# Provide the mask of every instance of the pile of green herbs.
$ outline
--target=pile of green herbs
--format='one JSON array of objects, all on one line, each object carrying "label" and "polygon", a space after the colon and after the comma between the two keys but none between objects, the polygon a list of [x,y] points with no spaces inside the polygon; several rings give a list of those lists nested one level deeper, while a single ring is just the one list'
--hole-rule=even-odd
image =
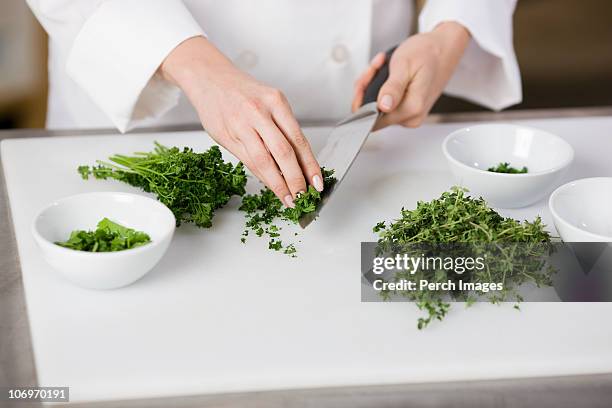
[{"label": "pile of green herbs", "polygon": [[[435,319],[442,320],[450,308],[450,301],[463,301],[469,306],[479,298],[495,303],[507,301],[519,302],[523,300],[518,290],[521,285],[529,283],[539,286],[550,286],[552,269],[546,266],[546,257],[551,252],[550,236],[538,216],[533,222],[520,222],[511,218],[505,218],[489,207],[482,198],[473,198],[466,195],[467,190],[454,186],[451,191],[445,192],[438,198],[428,202],[419,202],[414,210],[402,209],[400,218],[388,224],[380,222],[373,229],[379,236],[376,254],[389,254],[406,253],[410,256],[422,256],[424,251],[435,251],[435,244],[446,244],[447,255],[466,257],[488,256],[485,270],[460,275],[442,269],[409,271],[398,271],[391,280],[396,281],[406,280],[418,283],[422,279],[432,282],[444,282],[461,279],[473,282],[501,282],[504,290],[491,292],[439,291],[430,290],[400,291],[384,291],[380,294],[386,299],[399,295],[415,302],[418,308],[426,312],[426,316],[418,319],[417,326],[422,329]],[[455,249],[450,244],[458,244]]]},{"label": "pile of green herbs", "polygon": [[[93,166],[82,165],[77,169],[85,181],[91,177],[104,180],[109,179],[117,180],[155,194],[158,200],[164,204],[174,213],[178,227],[182,222],[193,223],[198,227],[211,228],[215,210],[226,205],[232,196],[243,196],[240,210],[245,212],[246,223],[242,238],[243,244],[251,230],[256,235],[269,237],[269,248],[293,256],[296,252],[295,244],[284,245],[280,237],[279,221],[297,224],[302,215],[315,211],[321,199],[320,193],[310,185],[307,191],[299,195],[294,202],[295,208],[285,208],[279,199],[267,188],[262,189],[259,194],[245,195],[247,179],[242,162],[235,165],[223,160],[222,154],[218,146],[213,146],[204,152],[198,153],[189,148],[167,147],[155,142],[155,149],[150,152],[137,152],[130,156],[115,154],[106,161],[99,161]],[[333,171],[322,168],[325,188],[330,188],[335,182]]]},{"label": "pile of green herbs", "polygon": [[70,249],[89,252],[113,252],[131,249],[147,244],[152,241],[146,233],[125,227],[106,218],[104,218],[98,223],[95,231],[76,230],[71,233],[67,241],[59,242],[54,244]]},{"label": "pile of green herbs", "polygon": [[496,166],[495,166],[488,168],[488,171],[491,172],[511,174],[523,174],[528,173],[528,168],[524,166],[520,169],[515,168],[510,165],[510,163],[504,162],[500,163]]},{"label": "pile of green herbs", "polygon": [[[281,201],[267,188],[262,189],[259,194],[245,195],[239,209],[245,212],[246,222],[241,242],[245,243],[250,231],[259,237],[268,236],[268,249],[282,252],[295,257],[296,248],[294,243],[284,244],[281,237],[282,226],[278,223],[284,221],[295,225],[303,215],[315,211],[322,195],[313,186],[309,186],[306,192],[298,195],[294,202],[294,208],[284,207]],[[330,189],[336,181],[333,170],[321,168],[323,179],[324,189]]]},{"label": "pile of green herbs", "polygon": [[164,204],[174,213],[178,226],[183,222],[194,223],[197,227],[211,228],[215,210],[225,205],[233,195],[242,196],[245,192],[245,187],[247,180],[242,162],[235,165],[223,160],[222,154],[218,146],[213,146],[203,153],[194,152],[191,148],[166,147],[156,142],[153,152],[137,152],[130,156],[117,154],[110,157],[109,162],[98,161],[96,166],[79,166],[78,171],[85,180],[92,176],[97,179],[114,179],[155,194],[158,200]]}]

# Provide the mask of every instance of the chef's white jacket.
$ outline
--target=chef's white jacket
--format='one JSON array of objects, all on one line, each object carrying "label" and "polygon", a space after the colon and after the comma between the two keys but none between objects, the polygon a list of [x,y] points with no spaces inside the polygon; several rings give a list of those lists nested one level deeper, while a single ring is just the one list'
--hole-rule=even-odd
[{"label": "chef's white jacket", "polygon": [[[372,56],[402,41],[412,30],[414,7],[411,0],[256,0],[28,0],[30,7],[49,34],[49,76],[50,82],[47,122],[49,128],[117,127],[121,131],[144,125],[198,123],[195,112],[176,87],[163,80],[156,72],[167,55],[184,40],[196,36],[205,36],[240,67],[262,81],[283,90],[299,120],[337,120],[349,113],[354,81],[367,65]],[[519,102],[522,97],[519,71],[512,43],[512,17],[517,0],[429,0],[419,18],[419,32],[429,31],[442,21],[458,21],[472,33],[472,41],[444,92],[497,110]]]}]

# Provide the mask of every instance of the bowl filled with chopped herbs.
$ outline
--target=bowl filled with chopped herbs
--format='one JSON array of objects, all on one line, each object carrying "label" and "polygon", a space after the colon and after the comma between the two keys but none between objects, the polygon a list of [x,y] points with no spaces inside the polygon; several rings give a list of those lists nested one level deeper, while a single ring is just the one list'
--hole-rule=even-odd
[{"label": "bowl filled with chopped herbs", "polygon": [[166,206],[155,200],[141,195],[118,192],[97,192],[74,195],[51,203],[36,216],[32,224],[32,233],[46,262],[55,270],[68,280],[82,287],[93,289],[111,289],[129,285],[142,277],[154,267],[164,255],[171,241],[176,225],[176,220],[173,214]]},{"label": "bowl filled with chopped herbs", "polygon": [[573,160],[574,151],[571,145],[558,136],[539,129],[511,124],[485,124],[460,129],[447,136],[442,145],[443,153],[458,184],[469,189],[472,195],[484,197],[493,207],[504,208],[517,208],[529,206],[545,198],[560,181]]}]

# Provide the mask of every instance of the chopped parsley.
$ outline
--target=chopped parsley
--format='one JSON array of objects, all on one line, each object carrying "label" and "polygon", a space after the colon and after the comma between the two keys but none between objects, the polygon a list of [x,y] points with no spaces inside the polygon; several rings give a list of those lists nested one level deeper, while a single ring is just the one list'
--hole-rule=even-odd
[{"label": "chopped parsley", "polygon": [[[280,221],[285,221],[291,224],[297,224],[302,215],[315,211],[317,206],[321,199],[321,194],[313,186],[309,186],[306,192],[297,196],[294,202],[295,208],[284,207],[282,203],[269,188],[264,188],[257,194],[245,195],[242,200],[242,204],[239,209],[245,212],[246,221],[241,240],[244,244],[250,231],[259,237],[266,235],[269,239],[269,249],[282,252],[293,257],[296,256],[297,249],[293,243],[284,245],[280,238],[281,227],[276,224]],[[321,168],[324,184],[324,189],[331,188],[337,179],[333,176],[334,171]]]},{"label": "chopped parsley", "polygon": [[67,241],[59,242],[54,244],[67,248],[80,251],[93,252],[113,252],[131,249],[145,245],[152,241],[146,233],[125,227],[112,221],[105,217],[98,223],[95,231],[76,230],[71,233]]},{"label": "chopped parsley", "polygon": [[490,172],[502,173],[511,174],[521,174],[528,173],[528,168],[524,166],[520,169],[515,168],[510,165],[509,163],[505,162],[502,163],[500,163],[496,166],[495,166],[488,168],[489,173]]}]

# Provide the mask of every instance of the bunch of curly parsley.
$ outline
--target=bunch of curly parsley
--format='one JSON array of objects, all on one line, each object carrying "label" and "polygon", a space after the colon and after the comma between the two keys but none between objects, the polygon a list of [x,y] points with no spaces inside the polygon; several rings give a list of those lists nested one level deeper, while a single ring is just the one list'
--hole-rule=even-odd
[{"label": "bunch of curly parsley", "polygon": [[97,166],[79,166],[78,171],[85,180],[92,176],[98,179],[114,179],[142,189],[146,192],[154,193],[159,201],[166,205],[174,214],[177,221],[177,226],[184,222],[193,223],[199,227],[211,228],[215,209],[225,206],[233,195],[242,196],[245,192],[246,176],[242,162],[235,165],[223,160],[222,154],[218,146],[213,146],[203,153],[194,152],[191,148],[166,147],[156,142],[154,151],[144,153],[138,152],[128,156],[118,154],[110,157],[110,162],[99,161]]}]

